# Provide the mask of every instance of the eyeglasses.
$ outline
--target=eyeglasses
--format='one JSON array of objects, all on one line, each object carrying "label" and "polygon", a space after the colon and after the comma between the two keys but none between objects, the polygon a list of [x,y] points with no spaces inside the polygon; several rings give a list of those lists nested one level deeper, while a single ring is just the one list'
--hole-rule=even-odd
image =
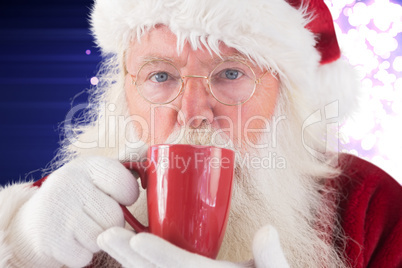
[{"label": "eyeglasses", "polygon": [[178,69],[169,61],[161,60],[152,60],[141,66],[136,76],[131,75],[133,83],[136,87],[139,93],[144,99],[153,104],[167,104],[173,101],[183,92],[185,87],[184,78],[198,78],[207,79],[208,88],[213,97],[219,102],[225,105],[233,106],[243,104],[251,98],[255,91],[257,84],[260,84],[262,78],[268,71],[264,72],[257,80],[255,73],[251,67],[244,62],[237,60],[225,60],[218,64],[211,72],[208,76],[194,75],[190,75],[182,76]]}]

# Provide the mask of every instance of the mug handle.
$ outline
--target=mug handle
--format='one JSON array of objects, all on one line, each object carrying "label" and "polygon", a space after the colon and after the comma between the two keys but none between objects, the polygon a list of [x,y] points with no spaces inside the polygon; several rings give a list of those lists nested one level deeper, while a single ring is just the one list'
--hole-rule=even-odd
[{"label": "mug handle", "polygon": [[[147,166],[146,162],[126,162],[122,164],[128,169],[137,172],[140,177],[142,187],[146,190],[147,184],[147,180],[146,169],[145,167]],[[120,204],[120,206],[122,210],[126,221],[137,233],[140,232],[147,232],[149,228],[140,223],[129,211],[126,206],[124,206]]]},{"label": "mug handle", "polygon": [[[145,162],[126,162],[122,164],[127,168],[127,169],[132,170],[138,173],[140,177],[141,181],[141,185],[145,190],[147,186],[146,168],[145,167],[147,166]],[[126,207],[120,204],[120,206],[123,212],[124,217],[128,224],[133,227],[136,232],[147,232],[149,228],[141,224],[129,211]],[[36,181],[32,184],[32,187],[41,187],[42,183],[46,180],[49,175],[46,176]]]}]

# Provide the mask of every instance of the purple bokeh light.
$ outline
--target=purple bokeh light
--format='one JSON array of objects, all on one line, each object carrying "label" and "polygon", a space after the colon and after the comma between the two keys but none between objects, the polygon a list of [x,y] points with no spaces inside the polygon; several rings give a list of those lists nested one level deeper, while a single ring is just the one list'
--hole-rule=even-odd
[{"label": "purple bokeh light", "polygon": [[99,79],[97,77],[93,77],[90,79],[90,83],[93,85],[97,85],[99,83]]},{"label": "purple bokeh light", "polygon": [[402,70],[402,46],[398,45],[402,42],[402,7],[388,0],[365,1],[345,0],[325,0],[335,21],[335,26],[340,46],[346,59],[358,70],[362,87],[362,93],[360,97],[361,103],[359,111],[344,123],[340,129],[340,134],[343,141],[341,145],[344,151],[357,155],[374,163],[386,171],[402,184],[402,170],[399,163],[402,156],[402,82],[401,74]]}]

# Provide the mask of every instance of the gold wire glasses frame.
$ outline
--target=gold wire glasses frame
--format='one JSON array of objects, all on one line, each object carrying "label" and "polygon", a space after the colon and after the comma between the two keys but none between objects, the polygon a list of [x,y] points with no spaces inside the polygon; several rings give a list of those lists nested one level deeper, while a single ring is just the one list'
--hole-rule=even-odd
[{"label": "gold wire glasses frame", "polygon": [[[261,83],[261,80],[265,75],[268,71],[266,71],[257,79],[256,75],[253,69],[246,62],[238,60],[227,60],[220,63],[212,70],[208,76],[196,75],[188,75],[182,76],[179,70],[170,62],[166,60],[161,60],[152,60],[142,65],[138,71],[136,76],[131,75],[132,80],[132,84],[135,85],[138,92],[147,102],[154,104],[163,105],[168,104],[174,101],[179,96],[184,92],[185,88],[185,84],[184,79],[187,78],[199,78],[206,79],[208,85],[209,91],[214,98],[220,103],[229,106],[236,106],[241,105],[248,101],[254,94],[256,89],[256,86]],[[219,99],[214,92],[210,83],[211,79],[211,75],[225,62],[236,62],[245,65],[251,72],[253,76],[254,80],[253,84],[253,88],[249,96],[244,100],[240,102],[234,103],[227,103]],[[166,102],[155,102],[151,100],[144,95],[140,89],[140,87],[137,82],[136,78],[138,78],[141,72],[146,65],[154,63],[152,62],[162,62],[167,64],[174,68],[175,71],[180,75],[181,85],[178,89],[176,94]]]}]

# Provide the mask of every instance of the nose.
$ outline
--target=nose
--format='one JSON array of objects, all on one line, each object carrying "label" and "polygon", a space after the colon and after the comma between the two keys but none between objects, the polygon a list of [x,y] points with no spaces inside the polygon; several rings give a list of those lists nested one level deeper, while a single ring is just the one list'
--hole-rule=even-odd
[{"label": "nose", "polygon": [[198,128],[204,122],[211,124],[214,118],[213,111],[211,104],[211,100],[212,96],[210,96],[207,81],[205,77],[199,76],[188,76],[184,78],[184,91],[183,95],[181,99],[181,109],[177,119],[179,124],[183,126],[183,125],[188,124],[189,127],[194,128]]}]

